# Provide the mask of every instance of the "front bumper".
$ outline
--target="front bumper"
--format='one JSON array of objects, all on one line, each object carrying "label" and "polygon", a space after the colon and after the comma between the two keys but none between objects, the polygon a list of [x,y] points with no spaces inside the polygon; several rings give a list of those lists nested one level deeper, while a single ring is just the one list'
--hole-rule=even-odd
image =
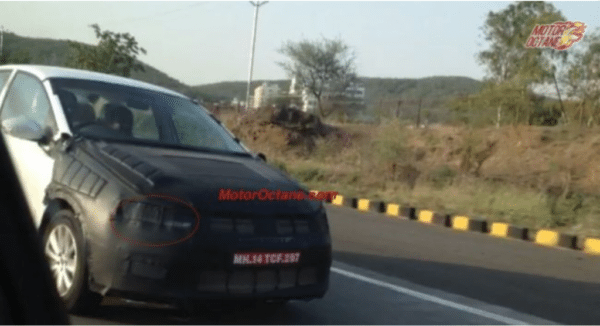
[{"label": "front bumper", "polygon": [[[112,271],[110,285],[105,294],[152,300],[195,299],[227,300],[264,299],[302,299],[307,300],[323,297],[328,289],[330,268],[332,260],[330,237],[323,235],[309,235],[291,238],[213,237],[200,234],[185,242],[177,245],[161,247],[145,247],[128,243],[115,239],[117,249],[111,262],[107,261],[114,268],[101,268],[105,271]],[[300,251],[300,261],[295,264],[282,264],[263,266],[242,266],[233,264],[234,252],[265,252]]]}]

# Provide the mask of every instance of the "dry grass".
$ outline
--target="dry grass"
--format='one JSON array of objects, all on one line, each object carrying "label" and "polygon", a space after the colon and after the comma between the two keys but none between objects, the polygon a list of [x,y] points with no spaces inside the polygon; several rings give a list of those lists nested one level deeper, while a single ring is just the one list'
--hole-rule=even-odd
[{"label": "dry grass", "polygon": [[346,132],[337,136],[317,140],[315,149],[310,155],[298,148],[287,144],[285,131],[278,127],[258,123],[258,119],[246,117],[241,119],[230,117],[224,118],[226,125],[254,150],[265,153],[272,164],[285,170],[311,188],[323,190],[334,190],[346,195],[402,203],[409,203],[415,206],[454,213],[478,216],[535,228],[545,227],[586,236],[600,236],[600,155],[600,129],[558,128],[546,128],[526,126],[470,129],[450,126],[441,126],[424,129],[412,129],[398,122],[390,122],[380,126],[366,125],[336,125]]}]

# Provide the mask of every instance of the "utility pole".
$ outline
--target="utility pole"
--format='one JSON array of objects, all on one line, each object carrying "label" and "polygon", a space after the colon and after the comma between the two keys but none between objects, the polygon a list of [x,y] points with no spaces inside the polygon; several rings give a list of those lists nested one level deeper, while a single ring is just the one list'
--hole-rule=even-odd
[{"label": "utility pole", "polygon": [[553,79],[555,84],[555,86],[557,93],[560,105],[562,118],[564,123],[568,123],[567,118],[564,108],[563,103],[559,89],[557,82],[556,75],[556,74],[553,70],[552,75]]},{"label": "utility pole", "polygon": [[269,2],[267,1],[261,1],[263,2],[258,1],[254,2],[255,1],[249,1],[255,8],[253,28],[252,39],[252,43],[250,56],[249,71],[248,83],[247,87],[246,100],[246,110],[248,110],[249,106],[250,89],[251,85],[253,69],[253,65],[255,46],[256,37],[257,23],[259,7]]},{"label": "utility pole", "polygon": [[417,116],[416,127],[419,128],[420,128],[421,110],[422,101],[422,97],[420,97],[419,100],[418,105]]}]

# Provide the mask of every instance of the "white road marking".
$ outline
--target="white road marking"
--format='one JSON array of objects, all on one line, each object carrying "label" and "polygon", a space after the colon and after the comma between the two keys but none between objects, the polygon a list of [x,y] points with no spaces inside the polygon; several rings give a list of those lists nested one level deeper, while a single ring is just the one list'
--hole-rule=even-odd
[{"label": "white road marking", "polygon": [[474,308],[447,300],[443,299],[427,294],[412,290],[406,288],[381,281],[364,276],[351,272],[340,269],[335,267],[331,267],[331,271],[342,275],[385,288],[423,300],[431,302],[483,317],[510,325],[529,325],[528,323],[482,310]]}]

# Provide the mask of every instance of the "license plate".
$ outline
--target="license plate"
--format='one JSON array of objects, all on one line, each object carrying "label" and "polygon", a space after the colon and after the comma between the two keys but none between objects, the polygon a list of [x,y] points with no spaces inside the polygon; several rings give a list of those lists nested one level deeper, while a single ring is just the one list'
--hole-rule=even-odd
[{"label": "license plate", "polygon": [[233,259],[233,264],[238,265],[264,265],[287,264],[294,264],[299,262],[300,252],[287,252],[265,253],[258,253],[254,252],[248,253],[243,253],[235,253]]}]

